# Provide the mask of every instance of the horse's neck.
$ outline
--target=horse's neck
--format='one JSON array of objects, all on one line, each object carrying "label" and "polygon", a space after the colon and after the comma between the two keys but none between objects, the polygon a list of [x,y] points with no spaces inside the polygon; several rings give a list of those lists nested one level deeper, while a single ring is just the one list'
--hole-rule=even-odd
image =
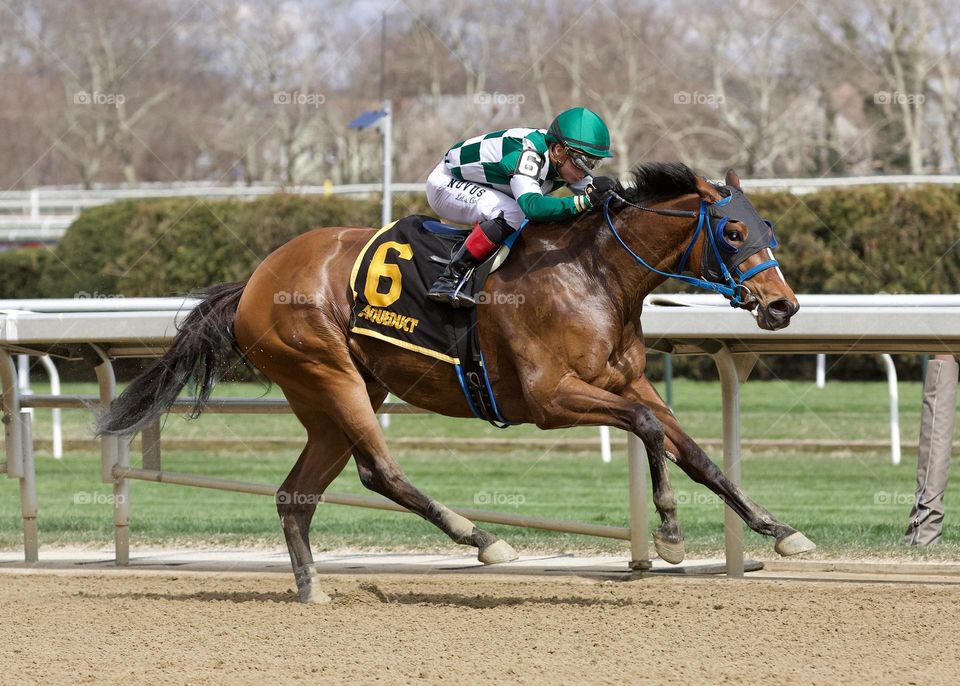
[{"label": "horse's neck", "polygon": [[[661,271],[674,272],[693,235],[697,220],[680,217],[670,217],[628,208],[611,217],[620,236],[630,249],[652,266]],[[598,228],[602,262],[612,283],[617,283],[617,292],[610,294],[627,319],[633,321],[638,317],[645,297],[668,278],[651,271],[637,262],[616,240],[605,220],[601,216]],[[699,264],[695,254],[690,254],[691,267]]]},{"label": "horse's neck", "polygon": [[[635,322],[639,317],[644,297],[667,279],[641,266],[615,239],[601,212],[597,212],[589,217],[581,217],[575,226],[534,225],[526,229],[520,244],[522,253],[508,261],[497,274],[506,282],[532,274],[535,282],[538,270],[551,268],[569,270],[577,265],[581,274],[590,275],[582,285],[602,292],[623,322]],[[662,271],[674,271],[692,235],[696,224],[696,220],[669,217],[628,208],[611,217],[620,236],[632,250],[653,266]],[[698,251],[694,250],[690,259],[694,266],[698,264]],[[687,203],[670,205],[688,209]]]}]

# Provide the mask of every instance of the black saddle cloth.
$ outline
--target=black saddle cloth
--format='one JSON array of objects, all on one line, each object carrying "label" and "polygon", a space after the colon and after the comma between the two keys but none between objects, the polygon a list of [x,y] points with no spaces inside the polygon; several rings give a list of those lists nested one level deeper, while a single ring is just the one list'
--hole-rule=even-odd
[{"label": "black saddle cloth", "polygon": [[[354,301],[350,331],[358,334],[374,337],[452,364],[460,364],[455,320],[458,310],[427,299],[427,292],[442,272],[456,247],[470,231],[448,226],[426,216],[411,215],[378,232],[365,247],[356,261],[351,278]],[[476,268],[465,287],[469,294],[481,291],[493,265],[492,257]]]}]

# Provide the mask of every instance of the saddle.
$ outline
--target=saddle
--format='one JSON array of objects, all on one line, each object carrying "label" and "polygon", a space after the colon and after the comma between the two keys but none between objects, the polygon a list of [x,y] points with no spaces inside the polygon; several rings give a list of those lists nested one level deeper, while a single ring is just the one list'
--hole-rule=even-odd
[{"label": "saddle", "polygon": [[426,216],[412,214],[378,231],[362,250],[354,264],[351,277],[353,301],[350,329],[353,333],[378,339],[452,365],[458,381],[473,414],[501,428],[509,425],[498,410],[479,344],[477,332],[477,309],[488,304],[483,289],[489,274],[503,264],[519,231],[514,233],[503,247],[469,273],[462,288],[478,299],[478,308],[456,309],[427,300],[427,293],[469,231],[449,226]]}]

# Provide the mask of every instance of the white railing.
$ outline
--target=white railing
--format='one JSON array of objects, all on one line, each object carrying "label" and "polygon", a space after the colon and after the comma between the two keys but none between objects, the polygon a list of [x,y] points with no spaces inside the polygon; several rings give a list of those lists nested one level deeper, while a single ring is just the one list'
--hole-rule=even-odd
[{"label": "white railing", "polygon": [[[734,311],[719,296],[651,296],[644,310],[644,332],[648,347],[665,353],[711,355],[719,370],[723,400],[723,468],[733,483],[740,483],[740,387],[761,354],[873,354],[960,353],[960,307],[947,296],[799,296],[802,306],[789,328],[774,332],[760,330],[749,313]],[[19,480],[26,561],[38,560],[37,497],[30,415],[20,411],[31,407],[89,406],[91,399],[33,395],[21,399],[13,354],[43,354],[79,344],[96,354],[100,408],[105,408],[117,392],[111,359],[128,357],[157,357],[165,351],[191,303],[165,301],[133,312],[60,312],[54,303],[47,303],[48,312],[18,310],[0,305],[0,404],[4,422],[6,459],[0,465],[0,473]],[[264,494],[274,493],[275,486],[161,471],[158,454],[144,457],[145,469],[130,469],[128,444],[113,437],[101,438],[101,480],[114,486],[115,543],[118,563],[125,564],[129,556],[130,478]],[[646,480],[642,444],[631,434],[628,441],[630,491],[628,528],[519,518],[510,513],[462,513],[471,518],[543,528],[555,528],[629,540],[634,568],[648,566]],[[730,509],[725,510],[725,544],[728,575],[743,576],[743,525]],[[286,412],[283,399],[213,399],[210,412]],[[324,494],[329,502],[392,509],[397,507],[371,496]],[[411,412],[411,408],[393,405],[380,411]],[[177,404],[176,411],[190,406]]]},{"label": "white railing", "polygon": [[[0,192],[0,213],[14,214],[35,219],[47,214],[77,213],[86,208],[126,199],[199,197],[214,199],[233,198],[248,199],[270,195],[281,192],[304,195],[337,195],[378,194],[382,192],[382,185],[378,183],[335,185],[330,184],[316,185],[286,186],[273,184],[220,186],[200,183],[186,185],[148,185],[126,188],[85,190],[81,189],[35,189],[28,191],[12,191]],[[424,192],[424,183],[392,184],[392,191],[403,193]]]},{"label": "white railing", "polygon": [[940,185],[960,185],[960,175],[927,175],[856,176],[850,177],[821,177],[803,178],[757,179],[741,180],[743,190],[788,191],[796,195],[800,195],[830,188],[841,188],[874,185],[897,186],[913,186],[929,184]]}]

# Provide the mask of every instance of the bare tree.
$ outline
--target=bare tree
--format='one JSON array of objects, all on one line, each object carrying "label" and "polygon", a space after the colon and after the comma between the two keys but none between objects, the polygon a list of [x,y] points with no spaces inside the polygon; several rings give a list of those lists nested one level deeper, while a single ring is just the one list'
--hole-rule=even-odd
[{"label": "bare tree", "polygon": [[[854,81],[874,115],[876,122],[872,127],[888,149],[879,146],[880,163],[888,167],[904,166],[912,173],[922,173],[929,144],[925,105],[931,69],[935,66],[930,40],[930,13],[927,0],[852,0],[842,3],[817,0],[814,6],[823,49],[842,55],[850,55],[863,67],[861,78]],[[902,164],[896,157],[906,155]]]},{"label": "bare tree", "polygon": [[890,0],[873,0],[873,5],[880,30],[877,34],[877,51],[880,57],[878,61],[886,80],[894,89],[889,96],[883,98],[877,97],[878,104],[895,111],[902,125],[905,142],[909,155],[909,168],[912,173],[922,173],[924,169],[925,100],[928,76],[932,64],[929,48],[929,12],[924,0],[910,0],[906,2],[894,2]]},{"label": "bare tree", "polygon": [[346,135],[345,122],[334,103],[337,95],[335,81],[351,66],[349,48],[342,28],[351,21],[346,13],[347,3],[306,1],[295,3],[277,0],[237,5],[230,1],[215,5],[215,20],[223,30],[212,36],[210,49],[219,53],[229,68],[234,86],[228,99],[222,106],[223,124],[217,137],[217,148],[231,151],[242,162],[247,182],[271,178],[293,186],[325,175],[330,151],[342,146],[339,140]]},{"label": "bare tree", "polygon": [[176,90],[176,82],[158,78],[165,71],[157,58],[167,52],[165,43],[171,42],[170,28],[176,21],[173,4],[146,4],[129,0],[92,0],[82,5],[65,5],[47,0],[37,0],[17,21],[19,43],[31,56],[40,73],[36,83],[43,98],[49,95],[55,82],[59,84],[60,100],[36,120],[52,147],[76,165],[83,184],[88,187],[97,179],[107,159],[114,153],[119,155],[124,176],[128,182],[136,182],[135,151],[142,147],[133,129]]},{"label": "bare tree", "polygon": [[949,152],[950,158],[949,167],[954,171],[960,170],[960,6],[952,0],[930,0],[930,10],[934,18],[932,23],[931,42],[939,46],[940,50],[931,73],[929,86],[943,121],[943,144]]},{"label": "bare tree", "polygon": [[[371,132],[347,132],[346,123],[360,112],[379,106],[382,80],[394,111],[394,171],[399,180],[422,179],[450,144],[469,135],[510,126],[545,126],[561,109],[582,104],[599,112],[611,128],[615,172],[622,175],[642,159],[680,158],[711,174],[733,164],[751,176],[957,167],[960,156],[960,14],[956,0],[727,0],[720,9],[705,0],[602,0],[588,4],[564,0],[468,0],[355,3],[345,0],[203,0],[89,0],[81,4],[48,0],[6,0],[0,4],[0,148],[8,164],[0,174],[5,183],[138,181],[158,179],[238,179],[289,184],[368,181],[380,178],[381,138]],[[381,59],[381,11],[388,11],[383,66]]]},{"label": "bare tree", "polygon": [[[810,139],[816,140],[819,105],[806,71],[798,58],[796,42],[793,37],[796,27],[791,11],[794,5],[783,0],[761,4],[750,0],[734,0],[726,4],[724,12],[706,12],[692,25],[687,46],[700,64],[688,69],[694,81],[677,96],[676,104],[695,114],[691,129],[680,129],[678,138],[694,133],[695,140],[704,140],[704,126],[715,126],[716,145],[701,147],[698,155],[709,167],[736,166],[749,176],[804,173],[814,165]],[[709,154],[721,156],[710,160]]]}]

